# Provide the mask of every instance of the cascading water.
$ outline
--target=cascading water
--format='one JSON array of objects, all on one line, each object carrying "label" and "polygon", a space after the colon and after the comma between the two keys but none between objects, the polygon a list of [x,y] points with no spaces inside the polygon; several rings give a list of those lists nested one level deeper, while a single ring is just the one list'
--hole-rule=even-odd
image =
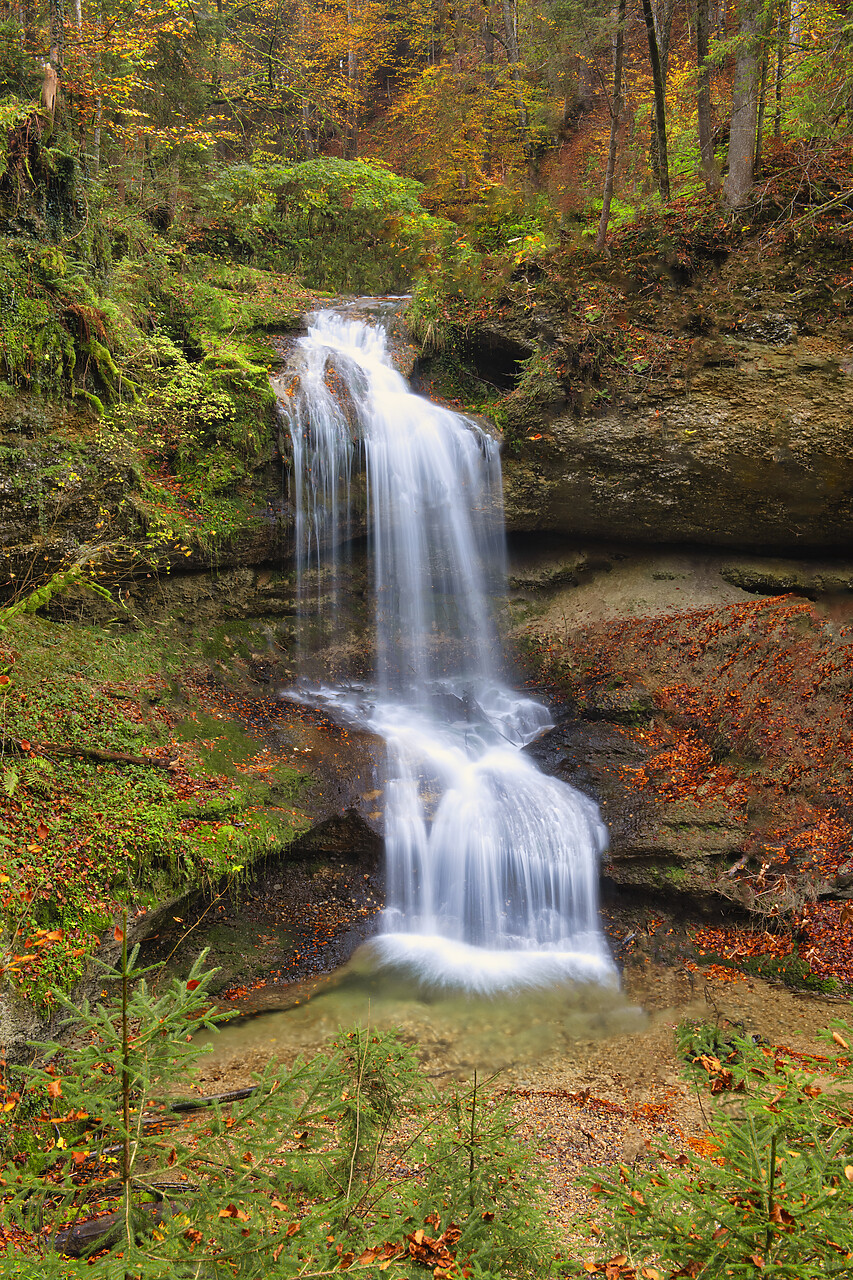
[{"label": "cascading water", "polygon": [[287,404],[294,462],[293,491],[301,613],[330,640],[342,632],[340,549],[356,526],[354,471],[363,464],[368,493],[367,530],[375,620],[375,686],[316,687],[302,694],[342,719],[372,730],[388,744],[384,791],[388,898],[381,933],[371,944],[381,963],[412,969],[427,982],[487,991],[573,978],[612,981],[615,973],[597,924],[597,862],[607,837],[595,803],[566,785],[543,775],[521,749],[551,725],[546,708],[504,686],[488,600],[504,581],[502,512],[498,445],[475,423],[413,394],[389,358],[384,330],[337,312],[319,312],[298,347]]}]

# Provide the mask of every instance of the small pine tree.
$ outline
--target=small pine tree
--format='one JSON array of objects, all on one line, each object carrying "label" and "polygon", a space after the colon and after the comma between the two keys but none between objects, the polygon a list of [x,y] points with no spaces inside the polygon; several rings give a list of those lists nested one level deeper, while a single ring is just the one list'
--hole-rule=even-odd
[{"label": "small pine tree", "polygon": [[[840,1021],[823,1034],[836,1055],[821,1064],[821,1078],[784,1054],[738,1034],[726,1040],[689,1029],[682,1039],[693,1075],[710,1083],[711,1096],[738,1103],[732,1114],[718,1110],[712,1123],[709,1156],[655,1152],[650,1162],[589,1173],[594,1192],[610,1205],[613,1228],[607,1232],[608,1245],[622,1251],[626,1266],[607,1270],[607,1275],[650,1274],[689,1277],[693,1280],[822,1280],[853,1275],[853,1117],[850,1089],[853,1078],[849,1049],[853,1030]],[[586,1270],[605,1272],[610,1263],[603,1262]]]},{"label": "small pine tree", "polygon": [[530,1171],[530,1158],[514,1137],[506,1109],[481,1089],[440,1094],[422,1076],[417,1058],[396,1036],[357,1028],[340,1034],[327,1051],[288,1070],[272,1065],[240,1096],[203,1100],[188,1093],[203,1052],[193,1034],[222,1020],[209,1009],[211,973],[200,956],[186,981],[175,980],[160,993],[123,938],[121,964],[104,979],[112,992],[97,1006],[66,1004],[66,1043],[38,1044],[39,1062],[19,1069],[3,1142],[6,1222],[19,1232],[16,1251],[0,1252],[0,1275],[21,1280],[68,1280],[77,1275],[99,1280],[169,1280],[175,1277],[327,1276],[342,1270],[397,1279],[441,1271],[448,1276],[529,1276],[550,1274],[554,1243],[540,1208],[541,1185]]}]

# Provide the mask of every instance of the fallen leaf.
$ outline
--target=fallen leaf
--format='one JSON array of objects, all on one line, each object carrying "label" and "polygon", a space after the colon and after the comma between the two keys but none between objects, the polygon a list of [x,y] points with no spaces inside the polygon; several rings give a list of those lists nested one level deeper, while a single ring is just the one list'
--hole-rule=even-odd
[{"label": "fallen leaf", "polygon": [[242,1210],[233,1204],[229,1204],[225,1209],[219,1209],[218,1218],[230,1218],[245,1222],[249,1220],[249,1214]]}]

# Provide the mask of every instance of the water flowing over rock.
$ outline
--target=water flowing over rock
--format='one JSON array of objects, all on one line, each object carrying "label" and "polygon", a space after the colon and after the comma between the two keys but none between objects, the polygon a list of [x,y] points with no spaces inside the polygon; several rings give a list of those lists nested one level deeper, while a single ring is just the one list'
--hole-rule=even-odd
[{"label": "water flowing over rock", "polygon": [[320,312],[297,347],[286,397],[294,457],[293,483],[302,641],[306,650],[345,644],[353,622],[352,601],[347,599],[348,539],[362,527],[352,477],[363,467],[369,496],[366,518],[375,637],[374,673],[368,683],[305,684],[293,695],[322,706],[338,719],[373,731],[387,743],[384,794],[388,903],[374,951],[380,963],[413,969],[428,982],[488,990],[574,977],[612,980],[614,972],[597,924],[597,865],[607,837],[595,804],[569,786],[541,774],[522,749],[551,725],[546,708],[504,686],[488,596],[504,584],[504,567],[499,455],[495,443],[475,423],[412,394],[390,362],[382,328],[332,312]]}]

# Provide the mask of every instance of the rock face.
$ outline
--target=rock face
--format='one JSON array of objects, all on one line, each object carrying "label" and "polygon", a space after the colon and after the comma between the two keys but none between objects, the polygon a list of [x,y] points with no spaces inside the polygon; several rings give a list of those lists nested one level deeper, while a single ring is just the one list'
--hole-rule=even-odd
[{"label": "rock face", "polygon": [[607,564],[602,551],[554,546],[536,562],[530,536],[511,559],[513,635],[528,674],[553,693],[558,711],[558,726],[529,749],[542,768],[597,799],[611,835],[602,869],[603,885],[641,897],[680,901],[686,909],[747,912],[761,921],[815,918],[843,932],[842,914],[853,891],[853,742],[848,729],[853,683],[853,578],[850,564],[764,560],[722,552],[613,548]]},{"label": "rock face", "polygon": [[245,503],[243,524],[209,547],[196,544],[188,549],[179,535],[161,536],[138,475],[100,444],[81,441],[15,439],[0,445],[0,583],[34,582],[77,559],[87,548],[108,547],[104,554],[95,553],[102,566],[125,590],[132,581],[134,595],[141,600],[151,596],[151,608],[156,608],[171,575],[195,575],[212,570],[214,585],[220,572],[261,564],[277,565],[289,550],[291,513],[282,495],[280,462],[259,468],[252,502]]},{"label": "rock face", "polygon": [[528,750],[543,770],[596,799],[609,830],[609,846],[602,863],[602,887],[688,903],[690,907],[718,911],[722,905],[742,905],[728,874],[742,856],[745,834],[743,816],[726,803],[712,800],[700,805],[694,798],[679,804],[661,805],[653,794],[644,795],[625,787],[625,773],[642,765],[649,755],[640,740],[599,719],[591,724],[584,710],[580,716],[563,716],[556,727]]},{"label": "rock face", "polygon": [[666,543],[690,542],[707,545],[774,550],[824,550],[848,543],[853,533],[853,456],[849,444],[853,410],[853,361],[834,343],[817,338],[805,338],[780,346],[743,342],[728,345],[719,365],[705,364],[678,395],[630,402],[598,417],[560,413],[541,427],[542,439],[524,445],[522,456],[505,460],[505,498],[509,529],[545,530],[589,538]]}]

